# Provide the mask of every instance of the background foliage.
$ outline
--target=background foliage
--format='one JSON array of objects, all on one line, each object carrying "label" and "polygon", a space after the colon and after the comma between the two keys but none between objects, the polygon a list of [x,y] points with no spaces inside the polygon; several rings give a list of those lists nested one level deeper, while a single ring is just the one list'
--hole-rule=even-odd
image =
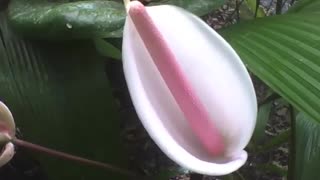
[{"label": "background foliage", "polygon": [[[120,129],[117,112],[104,70],[103,58],[97,54],[91,41],[54,43],[25,40],[13,34],[7,24],[5,15],[1,13],[0,18],[0,60],[0,82],[1,86],[0,93],[0,99],[6,103],[14,115],[16,123],[23,139],[49,147],[80,156],[126,167],[126,159],[120,143]],[[109,178],[120,179],[119,175],[112,174],[99,169],[89,168],[85,166],[41,155],[35,154],[48,173],[51,179],[94,179]]]},{"label": "background foliage", "polygon": [[[42,0],[11,0],[7,11],[0,14],[0,84],[1,82],[0,99],[8,105],[14,114],[23,138],[30,141],[78,155],[119,165],[126,167],[126,156],[122,149],[120,137],[120,128],[116,108],[105,72],[103,56],[121,60],[121,43],[122,29],[125,18],[124,6],[118,1],[96,0],[78,1],[58,0],[54,1]],[[273,91],[281,96],[292,105],[294,111],[291,123],[290,139],[286,139],[288,135],[279,137],[291,143],[290,156],[289,179],[306,180],[317,178],[317,168],[320,163],[320,146],[319,135],[320,112],[320,0],[300,0],[285,14],[267,17],[258,5],[260,1],[249,0],[245,1],[254,14],[257,7],[257,18],[232,25],[219,31],[238,53],[250,71],[266,83]],[[94,179],[106,177],[120,179],[116,175],[46,157],[35,155],[48,172],[51,179]],[[205,15],[223,4],[223,0],[163,0],[150,3],[149,5],[170,4],[180,6],[200,16]],[[252,143],[260,145],[265,126],[270,114],[272,100],[260,106],[257,128]],[[279,138],[270,143],[279,142]]]}]

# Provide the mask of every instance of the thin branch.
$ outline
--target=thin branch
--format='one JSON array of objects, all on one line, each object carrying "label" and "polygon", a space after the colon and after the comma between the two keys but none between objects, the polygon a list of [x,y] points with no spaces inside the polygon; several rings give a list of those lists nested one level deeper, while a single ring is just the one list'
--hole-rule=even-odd
[{"label": "thin branch", "polygon": [[240,19],[240,7],[243,1],[243,0],[240,2],[238,1],[240,0],[236,0],[236,9],[237,15],[236,18],[238,23]]},{"label": "thin branch", "polygon": [[241,0],[239,3],[237,0],[235,10],[229,15],[225,22],[226,25],[227,22],[231,22],[233,18],[233,15],[234,17],[235,13],[238,13],[239,8],[242,4],[244,1],[245,0]]},{"label": "thin branch", "polygon": [[275,93],[273,93],[273,94],[264,99],[260,102],[259,101],[258,106],[260,106],[275,100],[279,98],[281,98],[281,96]]},{"label": "thin branch", "polygon": [[285,0],[282,4],[282,9],[283,9],[285,5],[288,1],[289,0]]},{"label": "thin branch", "polygon": [[256,0],[256,5],[255,10],[254,17],[257,18],[257,16],[260,4],[260,0]]},{"label": "thin branch", "polygon": [[271,0],[267,9],[266,7],[267,10],[266,11],[269,15],[269,12],[272,6],[274,0]]},{"label": "thin branch", "polygon": [[276,14],[278,15],[282,13],[282,0],[277,0],[276,5]]},{"label": "thin branch", "polygon": [[236,173],[238,176],[240,180],[245,180],[244,176],[238,171],[236,171]]},{"label": "thin branch", "polygon": [[139,178],[137,174],[128,170],[127,170],[108,164],[87,159],[62,152],[51,149],[25,141],[15,138],[11,140],[12,143],[18,146],[26,148],[35,152],[38,152],[50,155],[51,156],[55,157],[80,163],[86,165],[97,167],[126,175],[129,176]]}]

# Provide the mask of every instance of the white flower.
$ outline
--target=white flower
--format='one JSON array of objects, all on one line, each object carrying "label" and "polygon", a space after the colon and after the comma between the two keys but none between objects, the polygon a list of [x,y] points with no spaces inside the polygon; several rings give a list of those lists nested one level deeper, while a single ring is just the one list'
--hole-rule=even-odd
[{"label": "white flower", "polygon": [[0,167],[4,165],[10,161],[14,155],[14,145],[10,142],[9,141],[11,138],[15,136],[15,125],[13,117],[10,111],[6,106],[6,105],[1,102],[0,103],[0,144],[5,143],[4,148],[3,146],[2,150],[0,145]]},{"label": "white flower", "polygon": [[137,1],[133,1],[127,4],[128,16],[125,24],[123,42],[123,64],[126,79],[135,108],[140,119],[149,134],[164,153],[181,166],[198,173],[210,175],[223,175],[231,173],[241,167],[247,159],[247,153],[243,150],[250,140],[255,126],[257,107],[255,92],[249,75],[243,63],[230,45],[211,28],[196,16],[178,7],[166,5],[145,7]]}]

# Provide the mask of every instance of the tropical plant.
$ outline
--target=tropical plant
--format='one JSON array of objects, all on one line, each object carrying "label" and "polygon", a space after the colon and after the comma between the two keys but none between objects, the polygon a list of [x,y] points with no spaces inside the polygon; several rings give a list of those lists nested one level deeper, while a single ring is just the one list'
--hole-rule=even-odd
[{"label": "tropical plant", "polygon": [[[18,130],[13,136],[75,155],[115,165],[126,169],[128,165],[126,153],[121,142],[119,115],[108,77],[105,73],[105,58],[121,60],[121,44],[124,24],[126,19],[126,11],[121,1],[97,0],[78,1],[60,0],[11,0],[7,8],[1,7],[0,20],[0,100],[8,106],[15,119]],[[290,142],[289,170],[280,170],[289,180],[302,180],[317,179],[317,168],[320,164],[320,128],[320,48],[320,0],[298,0],[284,15],[277,7],[277,15],[264,17],[264,12],[259,6],[259,1],[246,0],[246,3],[257,17],[228,26],[217,31],[236,51],[249,71],[271,88],[270,93],[259,105],[256,129],[247,149],[251,153],[258,154],[274,148],[285,142]],[[48,175],[50,179],[126,179],[125,173],[106,172],[74,162],[62,161],[39,154],[33,153],[33,157],[37,159]],[[291,129],[265,142],[264,130],[271,110],[272,102],[276,99],[288,104],[290,113]],[[224,4],[222,0],[162,0],[148,2],[146,6],[155,6],[161,4],[167,4],[179,6],[199,16],[203,16]],[[162,172],[157,179],[167,179],[173,172]],[[243,178],[238,171],[227,177],[236,178]],[[279,172],[279,169],[268,166],[265,170]],[[282,4],[282,0],[277,0],[278,6]],[[9,140],[1,135],[0,139]],[[0,6],[7,6],[4,2]]]}]

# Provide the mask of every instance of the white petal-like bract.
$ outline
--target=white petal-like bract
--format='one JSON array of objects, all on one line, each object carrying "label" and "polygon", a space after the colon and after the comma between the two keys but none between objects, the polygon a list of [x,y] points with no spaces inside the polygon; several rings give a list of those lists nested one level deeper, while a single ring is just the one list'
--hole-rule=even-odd
[{"label": "white petal-like bract", "polygon": [[6,131],[11,137],[15,136],[15,124],[14,119],[10,111],[6,105],[0,101],[0,132],[2,131]]},{"label": "white petal-like bract", "polygon": [[1,150],[0,157],[0,167],[1,167],[8,163],[13,157],[15,153],[14,146],[12,143],[7,143],[2,151]]},{"label": "white petal-like bract", "polygon": [[[15,136],[15,123],[12,115],[10,111],[7,107],[6,105],[1,102],[0,103],[0,134],[1,138],[0,139],[3,141],[7,141],[11,138]],[[4,165],[10,161],[14,155],[15,151],[14,150],[14,146],[11,142],[7,142],[3,148],[3,150],[0,146],[0,167]]]},{"label": "white petal-like bract", "polygon": [[130,94],[139,117],[147,131],[152,138],[161,149],[165,153],[173,160],[180,165],[195,172],[210,175],[223,175],[231,173],[241,167],[247,159],[247,153],[243,150],[250,140],[255,126],[257,107],[255,92],[249,75],[244,65],[236,53],[224,39],[199,18],[184,10],[174,6],[162,5],[160,6],[147,7],[147,11],[175,56],[184,73],[194,89],[197,95],[209,113],[213,123],[219,130],[225,143],[225,151],[223,155],[214,157],[205,150],[193,133],[183,114],[160,74],[133,23],[130,16],[127,17],[124,30],[123,47],[123,67]]}]

